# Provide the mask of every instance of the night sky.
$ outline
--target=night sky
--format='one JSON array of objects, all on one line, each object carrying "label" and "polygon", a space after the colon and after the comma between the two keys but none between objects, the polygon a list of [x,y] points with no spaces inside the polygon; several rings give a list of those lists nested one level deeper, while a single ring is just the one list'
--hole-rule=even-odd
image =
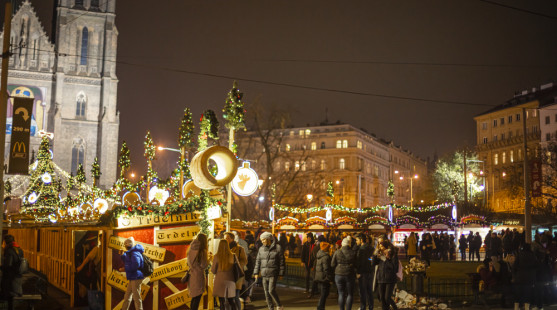
[{"label": "night sky", "polygon": [[[170,1],[118,0],[116,24],[119,32],[117,75],[119,79],[118,104],[121,122],[119,140],[126,140],[132,150],[132,167],[138,172],[144,169],[143,143],[146,130],[151,130],[155,143],[176,148],[179,123],[185,106],[192,108],[196,122],[204,109],[214,109],[220,116],[226,94],[236,78],[247,103],[257,101],[267,106],[278,105],[290,108],[294,127],[325,121],[327,109],[329,122],[340,121],[364,128],[380,137],[394,142],[424,158],[443,154],[461,146],[475,144],[474,116],[511,98],[516,91],[539,86],[557,79],[557,1],[489,1],[471,0],[449,1],[260,1]],[[53,11],[42,0],[33,2],[42,16]],[[161,156],[155,167],[164,170],[164,160],[170,163],[175,154]]]}]

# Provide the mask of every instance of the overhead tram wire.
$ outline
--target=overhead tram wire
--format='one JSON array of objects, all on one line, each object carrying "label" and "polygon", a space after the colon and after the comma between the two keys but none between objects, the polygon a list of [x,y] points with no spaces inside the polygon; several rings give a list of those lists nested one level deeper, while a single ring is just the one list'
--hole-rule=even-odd
[{"label": "overhead tram wire", "polygon": [[553,16],[536,12],[520,8],[519,8],[504,4],[489,0],[478,0],[481,2],[487,3],[493,5],[502,7],[513,10],[519,11],[525,13],[542,17],[547,18],[553,20],[557,20],[557,16]]}]

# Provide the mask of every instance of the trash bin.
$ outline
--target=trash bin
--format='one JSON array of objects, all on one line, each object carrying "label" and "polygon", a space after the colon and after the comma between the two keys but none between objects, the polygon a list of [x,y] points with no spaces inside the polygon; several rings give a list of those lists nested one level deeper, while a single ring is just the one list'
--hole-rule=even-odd
[{"label": "trash bin", "polygon": [[412,272],[412,291],[414,294],[421,295],[423,294],[423,284],[425,276],[425,272]]}]

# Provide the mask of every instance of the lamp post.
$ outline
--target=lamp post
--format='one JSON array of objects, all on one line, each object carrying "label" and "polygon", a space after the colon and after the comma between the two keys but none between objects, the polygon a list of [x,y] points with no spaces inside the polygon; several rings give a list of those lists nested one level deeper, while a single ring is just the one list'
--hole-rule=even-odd
[{"label": "lamp post", "polygon": [[[416,174],[414,176],[407,178],[410,179],[410,201],[411,209],[413,206],[413,180],[419,178],[419,176],[420,175]],[[398,179],[403,180],[404,178],[404,176],[400,176],[400,178]],[[396,169],[395,174],[399,174],[399,171],[397,170]]]}]

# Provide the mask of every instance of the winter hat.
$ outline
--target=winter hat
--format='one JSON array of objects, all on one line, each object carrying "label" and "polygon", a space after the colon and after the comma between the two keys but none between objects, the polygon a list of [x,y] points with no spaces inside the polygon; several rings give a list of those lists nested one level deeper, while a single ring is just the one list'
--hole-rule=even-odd
[{"label": "winter hat", "polygon": [[341,244],[343,245],[341,246],[350,246],[351,244],[351,239],[349,236],[343,239]]},{"label": "winter hat", "polygon": [[328,252],[329,248],[329,246],[330,244],[324,241],[321,241],[319,245],[321,250],[325,252]]},{"label": "winter hat", "polygon": [[265,239],[272,240],[272,236],[273,237],[271,233],[267,232],[265,232],[261,234],[260,239]]},{"label": "winter hat", "polygon": [[342,246],[342,241],[341,240],[337,240],[336,245],[340,246],[338,247]]},{"label": "winter hat", "polygon": [[130,237],[124,241],[124,246],[127,247],[133,247],[135,243],[134,238],[132,237]]}]

